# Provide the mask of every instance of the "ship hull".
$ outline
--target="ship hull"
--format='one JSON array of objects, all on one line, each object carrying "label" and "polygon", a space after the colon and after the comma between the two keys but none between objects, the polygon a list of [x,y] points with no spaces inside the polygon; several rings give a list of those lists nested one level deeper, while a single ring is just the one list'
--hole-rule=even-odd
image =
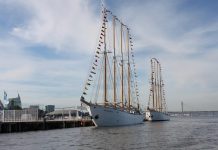
[{"label": "ship hull", "polygon": [[118,126],[122,126],[139,124],[143,123],[144,115],[145,114],[141,114],[137,113],[137,114],[130,113],[126,111],[122,111],[119,109],[115,109],[112,107],[105,107],[101,105],[89,105],[91,106],[87,106],[89,112],[96,127],[101,127]]},{"label": "ship hull", "polygon": [[151,121],[169,121],[170,120],[170,116],[163,112],[160,112],[152,110],[148,110],[147,112],[146,110],[146,120]]}]

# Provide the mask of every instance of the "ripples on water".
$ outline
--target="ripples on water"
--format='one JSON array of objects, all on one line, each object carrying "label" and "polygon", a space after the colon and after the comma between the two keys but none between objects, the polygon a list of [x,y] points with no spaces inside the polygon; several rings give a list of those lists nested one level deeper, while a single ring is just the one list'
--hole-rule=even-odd
[{"label": "ripples on water", "polygon": [[80,128],[76,128],[56,130],[43,131],[31,132],[20,133],[4,134],[0,134],[0,150],[78,150],[76,149],[84,150],[89,149],[87,150],[97,149],[101,150],[106,149],[112,149],[116,150],[123,149],[123,150],[130,149],[166,150],[173,149],[183,150],[196,149],[196,150],[203,149],[211,149],[218,150],[218,116],[214,117],[195,117],[175,118],[171,118],[171,121],[165,122],[147,122],[144,124],[134,126],[106,128],[98,128],[92,127]]}]

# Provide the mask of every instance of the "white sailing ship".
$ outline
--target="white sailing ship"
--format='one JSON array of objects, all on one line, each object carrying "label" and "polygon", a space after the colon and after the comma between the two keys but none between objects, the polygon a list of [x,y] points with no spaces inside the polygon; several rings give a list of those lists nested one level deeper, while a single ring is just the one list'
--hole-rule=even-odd
[{"label": "white sailing ship", "polygon": [[102,22],[98,44],[95,52],[94,59],[91,66],[90,72],[86,81],[83,93],[80,99],[82,103],[86,105],[90,114],[95,125],[99,127],[106,126],[116,126],[131,125],[143,123],[144,115],[140,112],[139,98],[139,94],[137,82],[137,78],[134,59],[133,46],[132,38],[130,34],[130,30],[128,26],[121,22],[112,12],[105,8],[103,8],[102,15]]},{"label": "white sailing ship", "polygon": [[162,79],[161,70],[161,66],[159,62],[156,58],[152,58],[151,61],[151,86],[149,98],[148,107],[146,111],[146,120],[151,121],[169,121],[170,119],[170,118],[167,112],[166,106],[165,93],[164,88],[164,84]]}]

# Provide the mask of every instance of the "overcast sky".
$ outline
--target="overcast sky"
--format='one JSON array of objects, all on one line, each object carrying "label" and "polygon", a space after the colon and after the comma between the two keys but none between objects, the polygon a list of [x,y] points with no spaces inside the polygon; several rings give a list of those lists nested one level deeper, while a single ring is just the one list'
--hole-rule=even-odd
[{"label": "overcast sky", "polygon": [[[100,10],[101,0],[21,0],[0,0],[0,99],[3,99],[3,92],[6,91],[9,97],[16,97],[19,92],[23,105],[38,104],[42,106],[49,104],[54,104],[58,107],[68,107],[80,104],[80,98],[90,65],[96,45],[100,26],[101,8]],[[181,110],[181,101],[184,101],[184,110],[218,110],[218,29],[218,1],[212,0],[155,0],[106,0],[105,3],[107,8],[111,10],[131,28],[134,44],[136,65],[139,78],[140,96],[141,102],[145,107],[148,102],[150,66],[150,59],[154,57],[160,61],[163,68],[162,72],[165,85],[167,106],[169,110]]]}]

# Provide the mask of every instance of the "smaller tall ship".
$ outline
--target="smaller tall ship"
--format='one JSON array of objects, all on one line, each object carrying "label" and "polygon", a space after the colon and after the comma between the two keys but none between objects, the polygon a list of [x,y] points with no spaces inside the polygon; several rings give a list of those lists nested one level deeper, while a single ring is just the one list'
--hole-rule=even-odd
[{"label": "smaller tall ship", "polygon": [[146,120],[151,121],[169,121],[170,119],[170,118],[167,112],[165,96],[164,85],[162,78],[161,69],[161,65],[157,59],[156,58],[152,58],[151,61],[151,85],[149,99],[148,106],[146,112]]},{"label": "smaller tall ship", "polygon": [[91,68],[86,81],[82,95],[80,100],[82,104],[85,104],[91,116],[94,123],[96,127],[132,125],[143,123],[144,118],[144,114],[140,112],[139,98],[139,94],[137,82],[137,76],[135,66],[134,56],[133,49],[133,43],[129,27],[119,20],[112,12],[107,9],[103,7],[102,16],[102,24],[100,29],[100,33],[93,61],[91,64]]}]

